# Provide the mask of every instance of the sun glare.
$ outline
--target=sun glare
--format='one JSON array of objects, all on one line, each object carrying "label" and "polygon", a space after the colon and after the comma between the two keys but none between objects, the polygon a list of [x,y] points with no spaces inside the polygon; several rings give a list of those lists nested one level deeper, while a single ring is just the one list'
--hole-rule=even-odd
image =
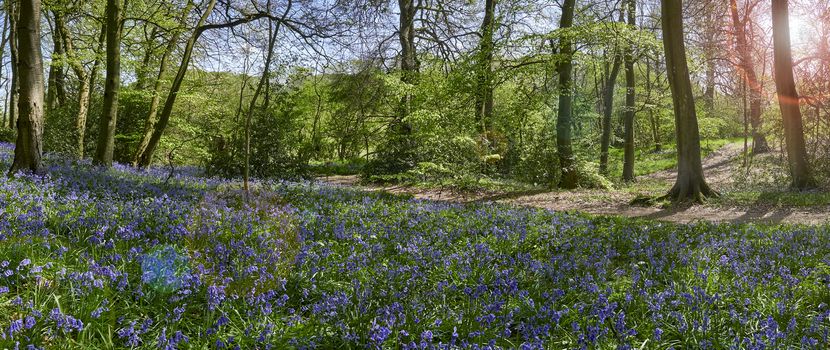
[{"label": "sun glare", "polygon": [[812,36],[811,32],[812,30],[812,26],[809,18],[802,14],[796,13],[791,13],[790,18],[790,34],[793,47],[804,47],[811,44]]}]

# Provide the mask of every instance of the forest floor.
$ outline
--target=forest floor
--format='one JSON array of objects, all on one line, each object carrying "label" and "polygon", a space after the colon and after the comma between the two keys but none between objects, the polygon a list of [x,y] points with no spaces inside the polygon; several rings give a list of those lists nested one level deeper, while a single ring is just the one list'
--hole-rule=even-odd
[{"label": "forest floor", "polygon": [[[711,200],[702,205],[644,206],[630,205],[631,201],[638,196],[659,196],[670,188],[676,176],[676,170],[666,170],[639,177],[636,183],[627,186],[621,185],[614,189],[541,190],[505,193],[461,193],[447,190],[400,186],[360,185],[358,176],[331,176],[318,178],[324,183],[352,187],[369,191],[383,191],[399,194],[409,194],[416,198],[464,203],[481,202],[497,202],[543,208],[558,211],[573,211],[599,215],[616,215],[633,218],[640,218],[679,223],[689,223],[697,221],[707,221],[717,223],[830,224],[830,204],[820,200],[814,203],[794,204],[782,199],[786,196],[819,196],[823,199],[828,197],[827,192],[793,193],[774,189],[769,187],[770,168],[774,168],[772,159],[779,155],[775,152],[754,157],[748,171],[743,165],[743,145],[739,143],[730,143],[711,153],[703,160],[704,173],[711,187],[721,192],[722,196]],[[768,178],[753,184],[746,179]]]}]

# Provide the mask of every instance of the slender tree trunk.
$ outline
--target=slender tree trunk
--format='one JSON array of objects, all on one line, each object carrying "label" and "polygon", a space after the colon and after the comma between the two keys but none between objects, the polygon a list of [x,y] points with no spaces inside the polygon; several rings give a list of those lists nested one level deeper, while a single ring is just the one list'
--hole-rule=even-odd
[{"label": "slender tree trunk", "polygon": [[748,39],[747,30],[747,22],[750,17],[750,13],[744,14],[743,21],[740,17],[737,6],[737,0],[730,0],[730,11],[735,31],[736,45],[740,66],[749,89],[750,106],[749,111],[753,137],[753,153],[765,153],[769,151],[769,147],[765,137],[762,132],[762,103],[763,95],[761,83],[757,76],[753,62],[751,51],[752,49]]},{"label": "slender tree trunk", "polygon": [[24,0],[19,2],[20,16],[17,26],[19,55],[18,60],[18,77],[20,84],[19,114],[18,129],[14,160],[9,171],[10,176],[20,170],[28,170],[38,174],[45,173],[42,164],[42,142],[44,103],[44,92],[43,69],[40,36],[40,23],[41,7],[40,0]]},{"label": "slender tree trunk", "polygon": [[[143,135],[138,145],[132,161],[133,166],[138,167],[142,155],[146,152],[147,148],[150,143],[156,123],[160,101],[163,78],[167,71],[167,61],[177,46],[181,31],[175,28],[170,39],[160,59],[158,73],[153,88],[153,94],[147,118],[145,122]],[[180,23],[185,23],[188,15],[193,6],[193,1],[188,1],[180,17]]]},{"label": "slender tree trunk", "polygon": [[711,6],[706,6],[704,16],[705,20],[703,33],[704,37],[702,46],[706,69],[705,70],[704,109],[707,117],[711,118],[715,117],[715,103],[716,75],[717,43],[718,35],[720,31],[720,22],[716,17],[719,8]]},{"label": "slender tree trunk", "polygon": [[[389,124],[387,130],[387,138],[385,143],[378,152],[381,156],[376,158],[377,167],[372,166],[376,172],[388,174],[405,171],[414,167],[417,159],[415,141],[412,136],[413,131],[412,124],[407,117],[412,114],[414,94],[408,89],[401,98],[398,104],[394,119]],[[415,0],[398,0],[399,12],[399,24],[398,37],[401,48],[400,58],[401,82],[408,86],[416,86],[419,81],[419,63],[416,51],[415,40],[416,35],[415,22],[418,9]]]},{"label": "slender tree trunk", "polygon": [[[619,51],[619,47],[615,44],[614,49],[614,56],[612,65],[609,72],[607,68],[604,70],[608,71],[608,76],[603,85],[602,90],[602,109],[603,117],[601,121],[601,126],[602,130],[600,143],[601,145],[599,170],[600,174],[608,175],[608,164],[609,150],[611,142],[613,113],[613,106],[617,79],[622,63],[622,56]],[[620,22],[624,22],[624,10],[620,10]]]},{"label": "slender tree trunk", "polygon": [[95,155],[93,159],[95,164],[108,167],[112,165],[115,133],[118,111],[118,102],[120,86],[120,48],[122,27],[121,23],[122,13],[122,0],[107,0],[107,16],[106,45],[107,67],[103,108],[102,114],[99,125],[99,132]]},{"label": "slender tree trunk", "polygon": [[775,80],[780,108],[782,113],[788,159],[792,180],[791,186],[793,189],[804,190],[815,186],[815,184],[807,158],[799,96],[796,89],[793,71],[793,67],[789,29],[789,11],[788,0],[772,0],[772,8]]},{"label": "slender tree trunk", "polygon": [[479,43],[477,63],[478,63],[477,74],[477,80],[478,88],[476,89],[475,104],[475,113],[477,128],[484,141],[492,148],[489,138],[487,134],[490,130],[493,121],[494,95],[493,77],[492,66],[494,55],[495,12],[497,4],[497,0],[485,0],[485,14],[480,28],[481,38]]},{"label": "slender tree trunk", "polygon": [[[141,66],[136,68],[136,81],[135,85],[137,90],[146,90],[149,85],[149,76],[151,68],[150,67],[155,54],[154,46],[155,48],[155,39],[158,32],[158,26],[153,26],[145,43],[145,50],[141,62]],[[186,18],[180,18],[178,23],[185,23]],[[188,6],[191,4],[188,1]]]},{"label": "slender tree trunk", "polygon": [[[238,98],[237,108],[234,117],[234,125],[240,125],[240,119],[242,115],[244,104],[244,96],[245,90],[248,86],[250,77],[248,74],[249,68],[249,54],[246,54],[243,66],[243,71]],[[235,128],[233,131],[231,143],[231,164],[235,164],[235,160],[238,158],[240,151],[237,146],[240,139],[240,132]]]},{"label": "slender tree trunk", "polygon": [[64,61],[65,52],[62,29],[57,22],[63,22],[62,13],[53,10],[53,16],[55,24],[52,32],[53,46],[52,58],[49,69],[47,93],[46,108],[47,112],[61,106],[65,105],[66,101],[65,75],[64,72]]},{"label": "slender tree trunk", "polygon": [[[559,183],[559,187],[567,189],[577,188],[579,184],[579,172],[576,166],[572,146],[572,126],[573,80],[572,76],[573,66],[572,58],[573,50],[573,40],[569,35],[564,35],[559,40],[559,52],[564,58],[558,65],[557,69],[559,76],[559,99],[557,121],[557,148],[561,171],[561,177]],[[573,26],[575,7],[575,0],[564,0],[560,22],[560,29],[568,29]]]},{"label": "slender tree trunk", "polygon": [[99,57],[106,40],[106,23],[102,24],[101,30],[99,35],[97,48],[95,52],[95,57],[91,71],[88,73],[74,49],[73,39],[69,36],[69,32],[65,22],[62,18],[56,17],[55,27],[60,28],[65,46],[65,50],[69,63],[70,67],[78,78],[79,82],[78,93],[78,109],[75,124],[77,140],[76,145],[76,154],[79,159],[83,159],[85,150],[85,139],[86,123],[89,111],[89,107],[93,91],[93,83],[100,61]]},{"label": "slender tree trunk", "polygon": [[[418,83],[419,67],[415,45],[415,19],[417,12],[417,8],[414,0],[398,0],[400,13],[399,22],[400,22],[399,37],[401,48],[401,65],[402,75],[401,80],[405,83],[410,84],[414,84]],[[412,97],[411,93],[408,93],[402,98],[399,115],[400,120],[395,122],[397,131],[401,136],[406,137],[411,133],[411,125],[404,120],[411,112]]]},{"label": "slender tree trunk", "polygon": [[599,172],[606,176],[608,172],[608,161],[610,144],[612,131],[613,105],[614,100],[616,83],[622,63],[622,58],[620,54],[616,52],[618,48],[615,48],[614,59],[609,74],[602,90],[603,94],[603,114],[602,123],[601,146]]},{"label": "slender tree trunk", "polygon": [[704,102],[704,110],[708,118],[715,118],[715,100],[716,66],[714,57],[708,57],[706,60],[706,74],[705,79]]},{"label": "slender tree trunk", "polygon": [[[624,150],[623,181],[628,182],[635,180],[634,168],[635,154],[634,126],[635,116],[636,88],[634,65],[633,42],[626,46],[624,55],[625,67],[626,89],[626,103],[624,117]],[[636,30],[636,0],[627,0],[628,24],[632,30]]]},{"label": "slender tree trunk", "polygon": [[9,118],[9,128],[14,130],[17,126],[18,114],[18,99],[19,95],[18,86],[19,79],[18,64],[18,42],[17,38],[18,34],[18,8],[16,5],[17,1],[5,1],[10,25],[9,39],[10,45],[11,74],[10,78],[11,82],[9,92]]},{"label": "slender tree trunk", "polygon": [[197,24],[196,29],[186,43],[185,49],[182,55],[182,60],[172,84],[164,105],[156,123],[148,144],[144,152],[138,156],[138,167],[145,168],[151,164],[153,155],[158,145],[171,116],[176,99],[187,71],[195,43],[204,31],[203,25],[212,12],[216,4],[217,0],[210,0],[205,10]]},{"label": "slender tree trunk", "polygon": [[661,0],[663,41],[668,71],[668,78],[671,89],[675,115],[678,163],[678,173],[675,185],[665,197],[675,201],[687,201],[702,202],[706,196],[713,196],[717,194],[710,189],[705,179],[702,167],[699,130],[696,113],[693,92],[689,74],[683,32],[682,0]]},{"label": "slender tree trunk", "polygon": [[[2,36],[0,39],[0,57],[5,57],[5,48],[8,41],[8,35],[9,18],[8,14],[4,12],[5,15],[4,18]],[[0,128],[6,127],[6,123],[8,115],[7,110],[8,106],[5,106],[5,109],[3,111],[2,123],[0,123]],[[4,69],[0,69],[0,81],[2,81]],[[8,104],[8,100],[6,100],[6,104]]]},{"label": "slender tree trunk", "polygon": [[[250,164],[251,142],[251,129],[252,121],[258,98],[268,81],[269,81],[270,69],[273,57],[275,44],[279,30],[279,26],[273,31],[269,37],[268,48],[265,59],[263,72],[258,83],[246,114],[245,127],[245,160],[243,172],[244,188],[247,199],[249,194]],[[268,29],[271,30],[270,24]]]},{"label": "slender tree trunk", "polygon": [[[654,153],[658,153],[662,152],[662,145],[660,135],[660,121],[659,115],[655,113],[653,108],[648,108],[649,121],[651,128],[652,138],[654,145]],[[648,94],[646,101],[653,104],[651,95],[652,89],[652,80],[651,76],[652,72],[652,64],[650,59],[646,55],[645,62],[646,72],[645,87]]]}]

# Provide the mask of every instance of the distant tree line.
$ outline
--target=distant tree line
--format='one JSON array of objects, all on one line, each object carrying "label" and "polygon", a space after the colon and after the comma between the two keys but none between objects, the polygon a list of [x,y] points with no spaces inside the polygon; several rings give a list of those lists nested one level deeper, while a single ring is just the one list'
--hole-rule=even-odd
[{"label": "distant tree line", "polygon": [[[637,150],[664,152],[665,144],[674,143],[679,167],[676,182],[666,197],[676,201],[699,201],[718,194],[707,185],[701,159],[701,139],[751,135],[753,153],[770,152],[771,140],[780,139],[785,146],[793,189],[807,189],[817,185],[815,161],[830,140],[821,132],[830,126],[830,98],[815,91],[826,91],[830,69],[830,26],[819,27],[814,52],[798,62],[793,62],[788,0],[701,0],[564,0],[560,1],[356,0],[329,2],[290,0],[223,1],[215,0],[141,1],[5,0],[2,33],[0,83],[7,92],[2,125],[17,146],[9,174],[24,170],[43,174],[43,151],[62,152],[107,168],[117,161],[145,169],[155,162],[181,161],[203,165],[211,174],[243,177],[246,188],[250,177],[303,175],[311,164],[338,161],[358,162],[368,180],[393,181],[407,175],[432,176],[467,174],[504,177],[568,189],[584,186],[602,186],[602,179],[636,180],[635,165]],[[766,81],[773,78],[781,116],[771,116],[764,110],[773,95]],[[830,6],[818,0],[819,17],[830,18]],[[768,12],[773,23],[765,24],[762,12]],[[235,67],[209,70],[209,64]],[[798,87],[809,91],[806,97],[799,96]],[[804,76],[797,86],[796,73]]]}]

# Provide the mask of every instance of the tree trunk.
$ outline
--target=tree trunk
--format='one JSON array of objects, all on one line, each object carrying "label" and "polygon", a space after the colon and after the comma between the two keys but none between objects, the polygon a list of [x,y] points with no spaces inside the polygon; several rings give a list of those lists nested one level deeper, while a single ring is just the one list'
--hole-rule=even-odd
[{"label": "tree trunk", "polygon": [[[659,114],[654,112],[654,107],[648,109],[649,123],[651,128],[652,138],[654,146],[654,153],[658,153],[662,152],[662,145],[660,133],[660,118]],[[648,56],[645,56],[646,77],[645,86],[647,94],[646,102],[650,104],[655,104],[655,103],[652,97],[652,76],[651,78],[652,70],[652,63]],[[659,65],[658,61],[655,59],[655,66]],[[657,78],[660,79],[659,74],[657,74]]]},{"label": "tree trunk", "polygon": [[44,103],[44,92],[43,69],[40,36],[40,23],[41,7],[40,0],[25,0],[19,2],[20,16],[17,25],[19,55],[18,60],[18,76],[20,87],[18,131],[15,150],[14,160],[9,171],[10,176],[20,170],[28,170],[38,174],[44,173],[41,157],[42,153],[42,142]]},{"label": "tree trunk", "polygon": [[[568,35],[563,35],[559,40],[559,52],[564,58],[558,65],[557,69],[559,76],[559,99],[557,121],[557,149],[561,172],[559,187],[567,189],[577,188],[579,184],[579,172],[576,166],[572,148],[572,105],[573,101],[572,90],[572,76],[573,64],[572,60],[573,48],[573,39]],[[560,29],[567,29],[573,26],[575,7],[575,0],[564,0],[560,22]]]},{"label": "tree trunk", "polygon": [[[145,122],[143,135],[138,145],[131,164],[136,167],[138,166],[142,155],[146,152],[147,148],[150,143],[156,123],[160,101],[160,96],[162,87],[163,77],[167,71],[167,61],[177,46],[181,31],[175,28],[170,39],[160,59],[158,73],[153,88],[153,94],[147,118]],[[190,11],[193,6],[193,0],[188,2],[181,14],[180,23],[185,23]]]},{"label": "tree trunk", "polygon": [[742,21],[739,15],[737,5],[737,0],[730,0],[730,9],[733,25],[735,30],[736,46],[739,59],[739,64],[747,83],[750,93],[750,106],[749,111],[752,128],[753,142],[753,153],[765,153],[770,150],[766,139],[761,130],[762,126],[762,102],[763,96],[762,87],[755,70],[751,52],[752,48],[749,42],[747,34],[747,22],[750,17],[750,13],[745,13]]},{"label": "tree trunk", "polygon": [[120,58],[122,4],[121,0],[108,0],[106,8],[107,15],[106,44],[107,59],[106,68],[107,68],[102,116],[99,125],[99,132],[95,155],[93,160],[95,164],[108,167],[112,165],[115,133],[118,111],[118,102],[120,86]]},{"label": "tree trunk", "polygon": [[485,11],[483,20],[480,28],[481,38],[479,43],[477,63],[477,82],[478,86],[476,90],[475,103],[475,108],[476,125],[479,133],[490,148],[492,149],[493,146],[487,134],[491,128],[493,120],[494,96],[494,87],[492,67],[494,52],[495,13],[497,0],[485,0]]},{"label": "tree trunk", "polygon": [[[407,89],[399,101],[394,119],[389,123],[385,142],[378,151],[379,156],[375,158],[377,166],[369,166],[377,173],[391,174],[406,171],[414,167],[417,159],[415,141],[412,136],[413,130],[412,124],[407,117],[412,114],[414,96],[411,89]],[[420,64],[417,56],[415,43],[416,33],[415,22],[418,9],[415,0],[398,0],[399,12],[399,23],[398,38],[401,49],[400,58],[401,82],[409,87],[416,86],[419,81],[419,68]]]},{"label": "tree trunk", "polygon": [[76,147],[76,154],[79,159],[83,159],[85,150],[85,135],[86,125],[93,88],[94,77],[97,75],[97,70],[100,63],[99,54],[102,50],[106,37],[106,23],[103,24],[99,35],[98,44],[92,70],[88,73],[74,49],[73,39],[69,36],[65,21],[61,18],[56,17],[55,26],[60,29],[65,45],[65,51],[71,68],[79,80],[78,95],[78,108],[75,125],[77,138]]},{"label": "tree trunk", "polygon": [[603,114],[602,123],[601,146],[600,161],[599,170],[602,175],[607,175],[608,171],[608,160],[612,129],[613,105],[617,78],[622,64],[622,58],[620,54],[615,51],[619,48],[615,48],[614,58],[610,72],[603,88]]},{"label": "tree trunk", "polygon": [[[398,0],[400,13],[399,23],[400,21],[399,39],[401,47],[401,67],[402,75],[401,80],[405,83],[415,85],[418,81],[419,63],[417,57],[415,45],[415,17],[417,12],[417,8],[414,0]],[[404,120],[411,112],[412,97],[411,93],[407,92],[401,101],[398,114],[399,120],[395,122],[395,129],[399,136],[406,137],[411,133],[411,125]]]},{"label": "tree trunk", "polygon": [[[155,39],[158,32],[158,26],[153,26],[149,35],[144,44],[145,48],[144,54],[141,61],[141,66],[136,68],[136,81],[135,86],[137,90],[146,90],[149,85],[149,76],[150,68],[155,52]],[[179,23],[186,23],[186,18],[180,18]],[[190,2],[188,2],[189,7]]]},{"label": "tree trunk", "polygon": [[47,93],[46,108],[47,112],[66,104],[66,91],[65,84],[64,61],[65,52],[62,29],[57,23],[64,21],[60,12],[53,11],[55,25],[52,33],[53,45],[52,57],[49,69]]},{"label": "tree trunk", "polygon": [[789,28],[788,0],[772,0],[772,8],[775,80],[780,108],[782,113],[788,159],[792,180],[791,186],[793,189],[804,190],[815,186],[815,184],[807,158],[799,96],[797,92],[794,79]]},{"label": "tree trunk", "polygon": [[713,196],[717,194],[709,188],[705,180],[702,167],[700,145],[700,138],[692,87],[689,74],[683,32],[682,0],[661,0],[663,41],[668,71],[668,78],[671,89],[675,116],[678,164],[678,173],[676,181],[673,187],[665,197],[677,202],[690,200],[696,202],[702,202],[706,196]]},{"label": "tree trunk", "polygon": [[9,111],[8,116],[9,121],[8,128],[13,129],[17,128],[18,112],[18,100],[19,94],[18,83],[19,79],[18,64],[18,42],[17,38],[18,34],[18,8],[15,6],[17,1],[5,1],[10,25],[9,40],[10,46],[11,74],[10,78],[11,82],[9,91],[8,106]]},{"label": "tree trunk", "polygon": [[718,36],[721,30],[720,22],[716,16],[719,8],[715,6],[707,6],[715,4],[709,3],[704,5],[703,13],[704,22],[702,50],[706,68],[705,67],[704,93],[703,97],[704,101],[704,111],[707,117],[712,118],[715,116],[715,100],[716,78],[716,68]]},{"label": "tree trunk", "polygon": [[[624,55],[625,65],[626,91],[626,103],[624,117],[624,150],[623,181],[628,182],[635,180],[634,168],[635,154],[634,126],[635,116],[636,89],[635,80],[633,46],[633,42],[626,46]],[[628,25],[632,30],[636,30],[636,0],[628,0],[627,13],[628,11]]]},{"label": "tree trunk", "polygon": [[715,100],[716,66],[714,57],[706,57],[706,74],[705,78],[704,101],[704,110],[708,118],[715,118]]},{"label": "tree trunk", "polygon": [[[247,200],[249,192],[250,166],[251,130],[252,120],[258,98],[268,81],[269,81],[270,69],[273,57],[275,44],[279,30],[279,26],[273,31],[269,37],[268,48],[265,59],[263,72],[255,90],[246,115],[245,126],[245,160],[243,172],[244,188]],[[272,28],[269,24],[269,30]]]},{"label": "tree trunk", "polygon": [[[0,38],[0,57],[5,57],[5,48],[8,41],[8,30],[9,22],[8,18],[9,18],[8,14],[4,12],[5,16],[4,15],[4,20],[2,34]],[[0,123],[0,128],[6,127],[7,116],[6,109],[2,111],[3,114],[2,119],[2,123]],[[0,69],[0,81],[2,81],[4,69]],[[6,99],[6,105],[8,102]],[[6,108],[9,106],[5,106]]]},{"label": "tree trunk", "polygon": [[138,156],[138,167],[145,168],[151,164],[153,155],[164,132],[171,116],[176,99],[182,83],[187,71],[195,43],[204,31],[202,26],[213,11],[216,4],[217,0],[210,0],[205,10],[197,24],[196,29],[186,43],[185,49],[182,55],[182,60],[172,84],[164,105],[156,124],[145,151]]}]

